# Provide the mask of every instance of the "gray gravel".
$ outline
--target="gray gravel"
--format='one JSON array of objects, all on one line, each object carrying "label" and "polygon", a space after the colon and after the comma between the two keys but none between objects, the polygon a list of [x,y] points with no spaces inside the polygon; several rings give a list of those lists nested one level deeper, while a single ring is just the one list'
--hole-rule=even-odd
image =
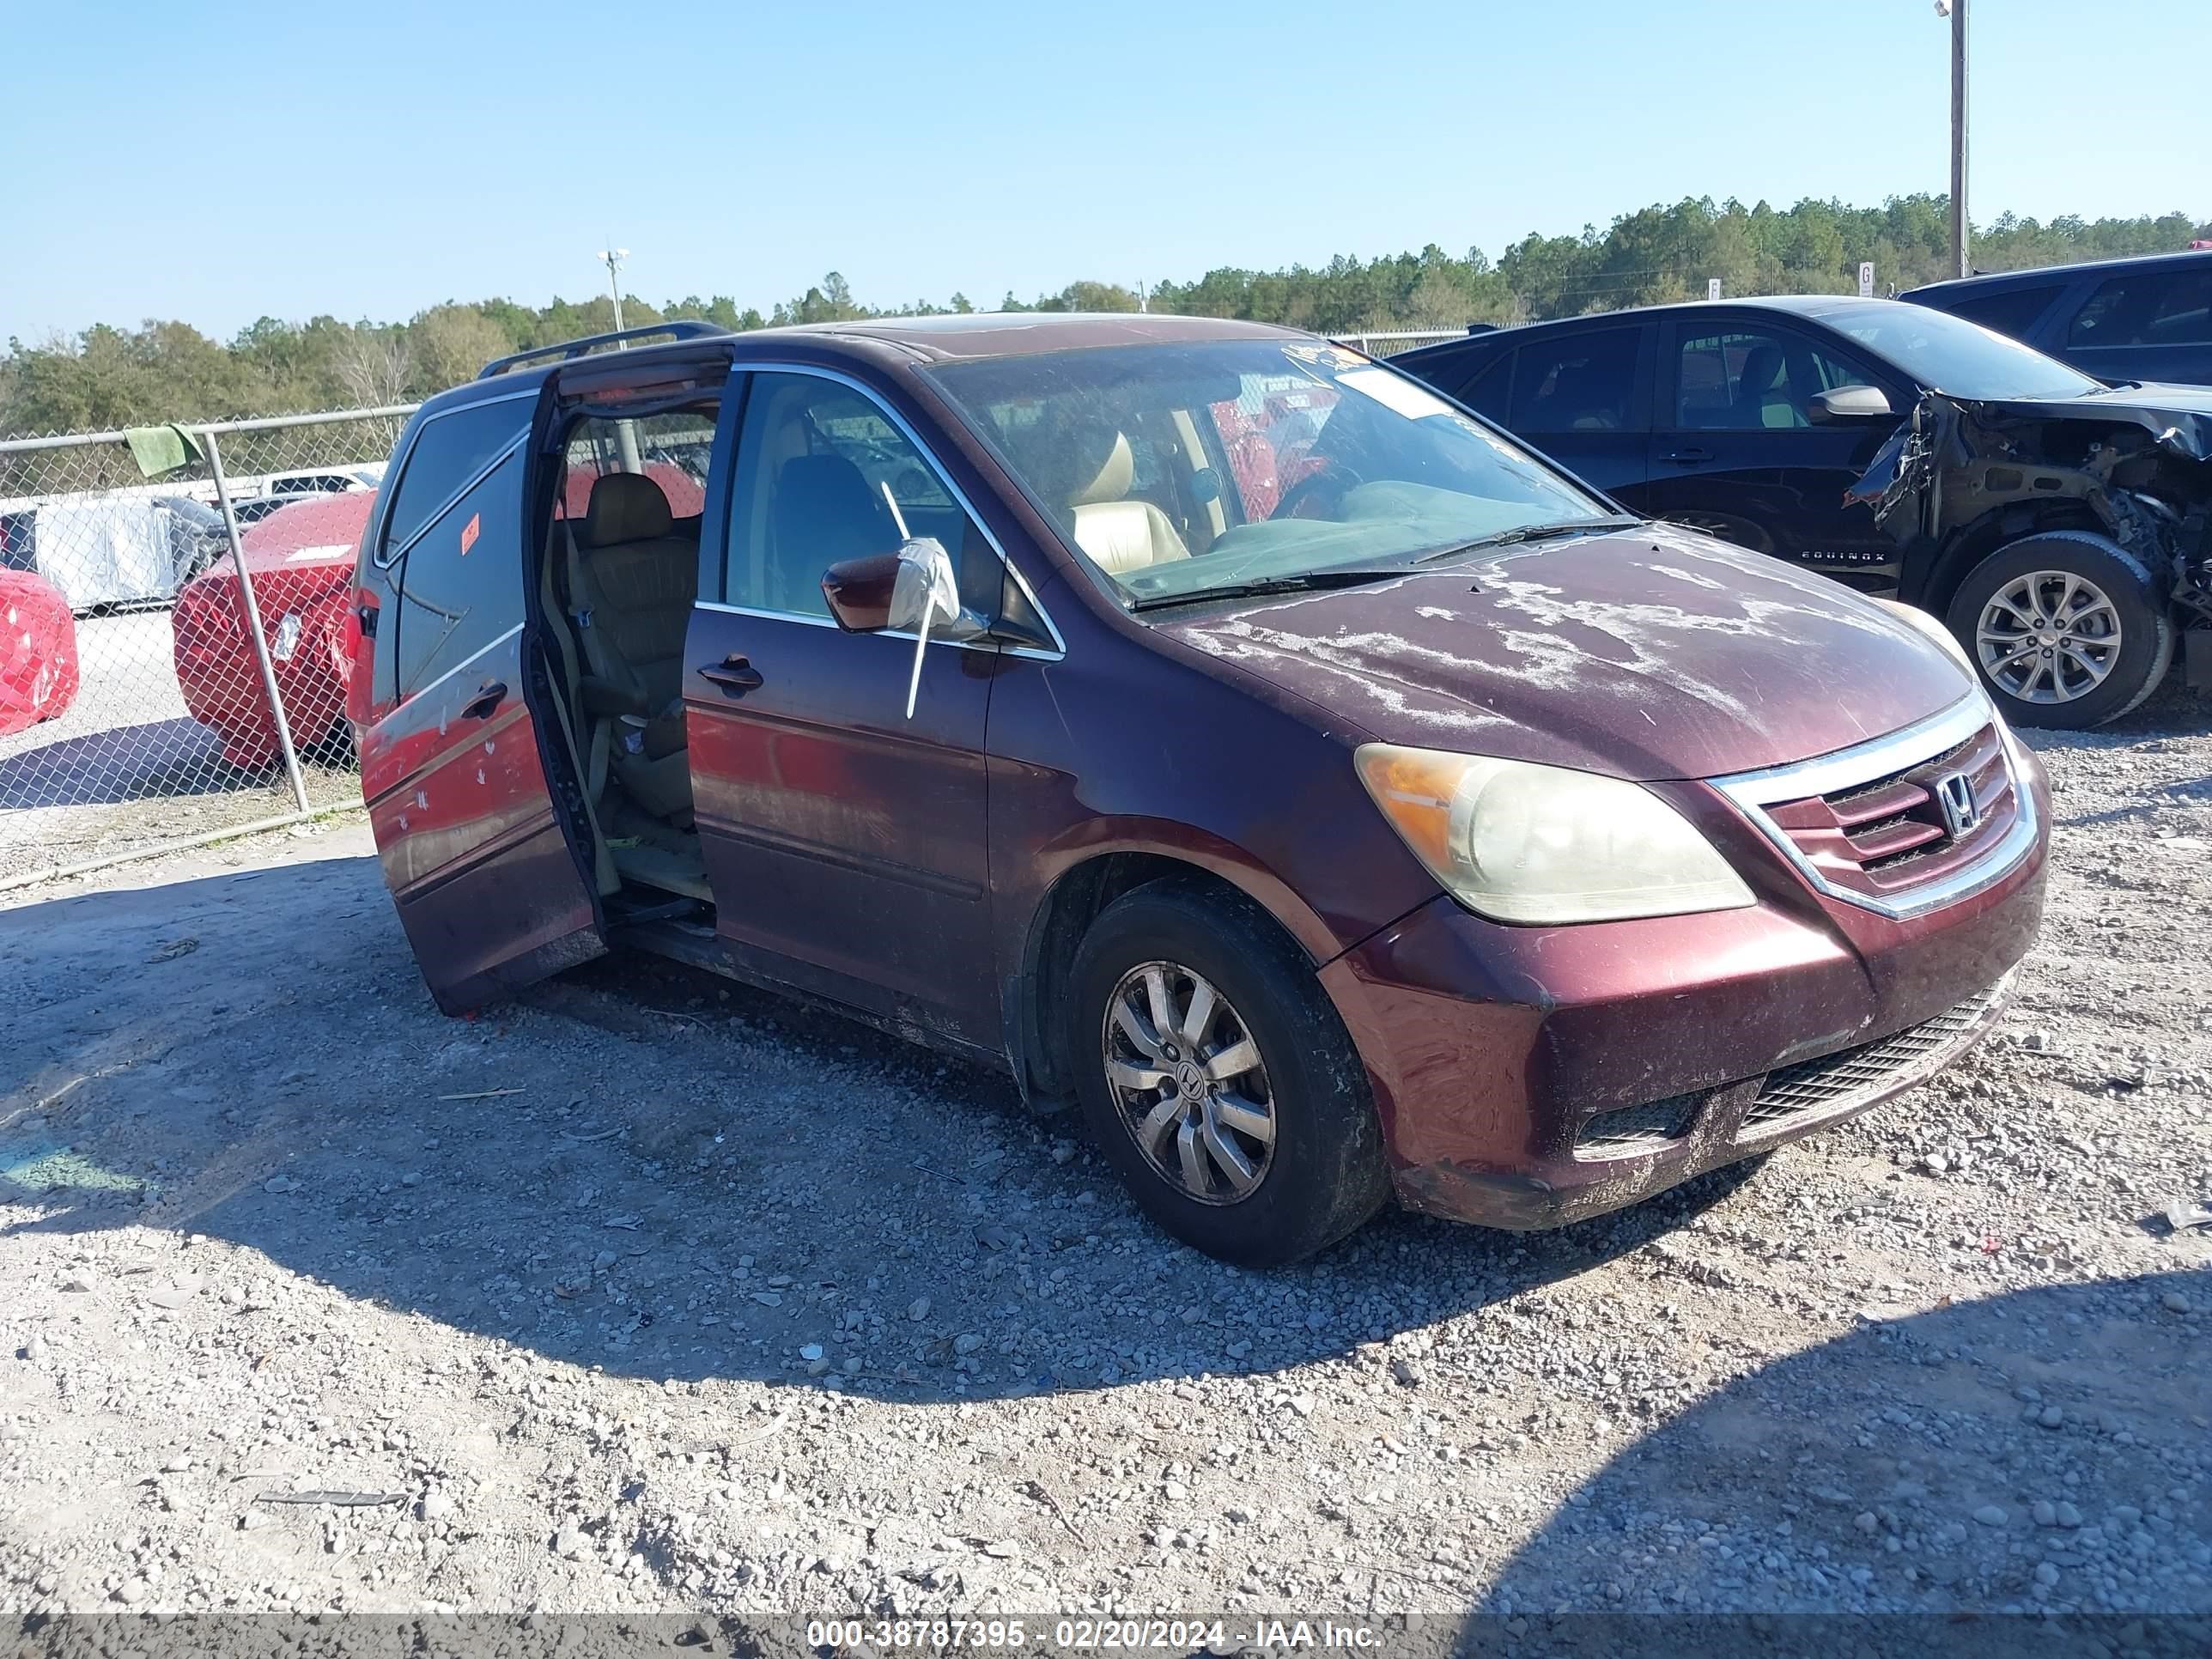
[{"label": "gray gravel", "polygon": [[2212,708],[2174,693],[2108,733],[2034,740],[2057,778],[2058,865],[2048,927],[2008,1021],[1956,1071],[1870,1117],[1612,1219],[1524,1239],[1393,1217],[1303,1269],[1261,1276],[1214,1265],[1150,1231],[1066,1121],[1030,1118],[1002,1080],[719,981],[639,962],[593,964],[471,1024],[441,1019],[422,990],[357,823],[20,894],[0,927],[0,1607],[43,1609],[1305,1610],[1539,1613],[1556,1608],[2212,1610],[2212,1231],[2188,1224],[2212,1196]]}]

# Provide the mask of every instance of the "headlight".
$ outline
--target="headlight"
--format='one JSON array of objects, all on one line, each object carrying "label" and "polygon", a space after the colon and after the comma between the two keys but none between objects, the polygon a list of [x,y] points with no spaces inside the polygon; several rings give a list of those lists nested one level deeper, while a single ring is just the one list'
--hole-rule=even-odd
[{"label": "headlight", "polygon": [[1940,619],[1922,610],[1893,599],[1879,599],[1875,601],[1937,645],[1978,685],[1979,677],[1972,660],[1960,643]]},{"label": "headlight", "polygon": [[1448,891],[1472,910],[1496,921],[1521,924],[1559,924],[1656,916],[1747,907],[1756,902],[1742,880],[1694,827],[1653,793],[1636,784],[1555,766],[1371,743],[1356,750],[1355,762],[1363,782],[1383,814]]}]

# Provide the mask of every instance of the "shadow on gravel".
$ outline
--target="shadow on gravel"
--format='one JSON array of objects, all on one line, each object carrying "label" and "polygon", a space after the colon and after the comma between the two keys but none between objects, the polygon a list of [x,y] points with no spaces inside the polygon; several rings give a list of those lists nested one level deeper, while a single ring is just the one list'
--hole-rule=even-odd
[{"label": "shadow on gravel", "polygon": [[[441,1018],[423,990],[371,858],[349,857],[54,900],[0,913],[0,1200],[18,1207],[12,1232],[121,1235],[101,1263],[127,1296],[193,1268],[191,1235],[223,1238],[345,1296],[578,1365],[664,1382],[745,1377],[906,1400],[988,1399],[1213,1373],[1261,1373],[1334,1357],[1595,1266],[1660,1236],[1743,1179],[1742,1167],[1583,1227],[1522,1238],[1389,1216],[1316,1262],[1273,1275],[1236,1271],[1184,1249],[1145,1224],[1066,1120],[1030,1116],[1005,1079],[705,975],[632,958],[594,963],[474,1022]],[[152,1309],[264,1340],[321,1327],[327,1305],[231,1256],[212,1257],[185,1306]]]},{"label": "shadow on gravel", "polygon": [[69,736],[33,746],[20,746],[0,760],[0,811],[41,807],[118,804],[185,795],[228,792],[266,781],[231,767],[222,757],[220,736],[187,716]]},{"label": "shadow on gravel", "polygon": [[[1601,1638],[1636,1632],[1638,1651],[1675,1651],[1659,1638],[1680,1635],[1685,1654],[1736,1650],[1717,1624],[1652,1619],[1673,1609],[1947,1613],[1954,1619],[1881,1621],[1773,1618],[1761,1626],[1777,1650],[1939,1654],[1964,1650],[2019,1655],[2097,1650],[2204,1653],[2212,1638],[2212,1405],[2202,1354],[2212,1304],[2201,1271],[2027,1290],[1893,1318],[1879,1309],[1849,1334],[1760,1367],[1631,1445],[1578,1492],[1511,1561],[1468,1625],[1469,1639],[1516,1614],[1530,1619],[1531,1652],[1620,1650]],[[1956,1615],[2010,1611],[2126,1615],[2100,1626],[1984,1623],[1985,1646],[1961,1646]],[[2189,1622],[2122,1633],[2138,1614],[2181,1614]],[[1636,1615],[1629,1620],[1547,1617],[1563,1610]]]}]

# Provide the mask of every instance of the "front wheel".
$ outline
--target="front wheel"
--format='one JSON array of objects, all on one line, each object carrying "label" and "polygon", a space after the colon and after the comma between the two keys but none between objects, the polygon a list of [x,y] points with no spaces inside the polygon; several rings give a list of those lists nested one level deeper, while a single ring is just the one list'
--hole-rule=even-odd
[{"label": "front wheel", "polygon": [[1106,908],[1085,936],[1073,964],[1063,1032],[1089,1129],[1142,1210],[1167,1232],[1208,1255],[1246,1267],[1273,1267],[1301,1260],[1355,1230],[1379,1209],[1389,1191],[1382,1137],[1358,1055],[1303,954],[1258,908],[1168,880],[1134,890]]},{"label": "front wheel", "polygon": [[1970,571],[1953,598],[1947,618],[2008,720],[2016,725],[2078,730],[2100,726],[2134,709],[2154,691],[2167,670],[2174,647],[2174,629],[2159,585],[2139,557],[2106,537],[2085,531],[2059,530],[2033,534],[1998,550]]}]

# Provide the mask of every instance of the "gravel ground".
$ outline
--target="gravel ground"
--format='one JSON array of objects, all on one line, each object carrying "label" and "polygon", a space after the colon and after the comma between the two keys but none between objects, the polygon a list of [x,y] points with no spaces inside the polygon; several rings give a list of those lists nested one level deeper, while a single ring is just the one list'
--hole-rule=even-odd
[{"label": "gravel ground", "polygon": [[2212,1611],[2212,1233],[2149,1218],[2212,1199],[2212,708],[2177,693],[2095,737],[2036,737],[2058,790],[2057,864],[2048,926],[2012,1015],[1951,1073],[1870,1116],[1614,1218],[1523,1238],[1392,1216],[1302,1269],[1254,1275],[1192,1255],[1145,1226],[1067,1122],[1027,1115],[1003,1080],[709,978],[634,961],[593,964],[471,1024],[441,1019],[421,988],[358,823],[327,826],[17,896],[0,933],[0,1607],[15,1609],[900,1611],[1541,1613],[1555,1609]]},{"label": "gravel ground", "polygon": [[[0,881],[266,818],[290,811],[294,800],[281,769],[245,774],[223,761],[220,738],[190,718],[178,686],[169,611],[160,609],[78,619],[76,625],[82,684],[78,695],[62,716],[0,738]],[[316,805],[358,797],[358,777],[339,768],[312,763],[307,769],[310,798]]]}]

